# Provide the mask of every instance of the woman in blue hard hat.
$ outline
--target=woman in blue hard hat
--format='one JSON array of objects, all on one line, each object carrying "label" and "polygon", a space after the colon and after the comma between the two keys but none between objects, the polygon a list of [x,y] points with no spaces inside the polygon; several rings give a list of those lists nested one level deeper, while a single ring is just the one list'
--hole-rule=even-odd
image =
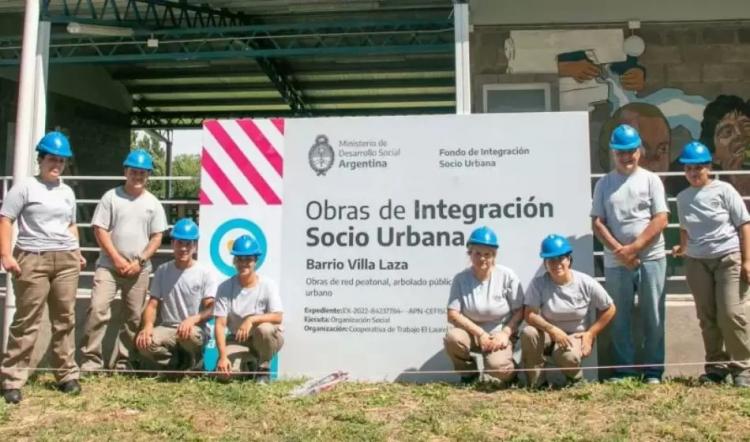
[{"label": "woman in blue hard hat", "polygon": [[[215,334],[219,355],[217,370],[220,374],[228,375],[232,372],[249,371],[255,372],[255,381],[267,382],[269,378],[269,365],[272,358],[281,348],[284,342],[282,332],[283,307],[276,283],[265,276],[259,275],[256,271],[256,265],[265,252],[254,237],[250,235],[242,235],[234,241],[231,251],[237,274],[220,284],[217,292],[214,309],[215,323]],[[230,333],[229,337],[224,336],[227,329]]]},{"label": "woman in blue hard hat", "polygon": [[[39,175],[15,184],[7,194],[0,210],[0,258],[4,269],[14,275],[13,283],[16,299],[16,309],[0,371],[4,399],[9,403],[19,403],[22,397],[20,390],[28,378],[30,358],[37,339],[45,304],[48,306],[52,330],[50,363],[61,391],[75,394],[80,392],[79,369],[75,361],[75,304],[80,270],[86,265],[80,253],[76,217],[76,199],[72,189],[61,181],[66,162],[73,154],[68,139],[61,132],[51,132],[44,136],[36,147],[38,153]],[[11,233],[14,220],[18,226],[18,236],[14,250],[11,249]]]},{"label": "woman in blue hard hat", "polygon": [[[527,289],[524,300],[526,325],[521,335],[522,359],[527,378],[527,385],[532,388],[537,388],[542,380],[541,371],[545,361],[545,356],[550,356],[570,383],[581,379],[581,360],[591,354],[596,337],[609,323],[615,315],[615,305],[603,287],[590,276],[572,269],[572,247],[566,238],[555,234],[546,237],[541,244],[540,256],[544,261],[545,273],[534,278]],[[589,326],[587,322],[588,311],[595,309],[597,313],[595,322]]]},{"label": "woman in blue hard hat", "polygon": [[690,185],[677,196],[677,202],[680,225],[680,244],[674,247],[673,252],[676,256],[685,256],[687,281],[693,295],[704,342],[706,363],[702,381],[722,383],[728,374],[733,375],[734,385],[741,387],[750,387],[750,321],[748,306],[750,297],[748,286],[750,279],[750,216],[738,191],[731,184],[710,178],[712,157],[707,147],[699,142],[693,141],[684,147],[679,158],[685,169],[685,175]]},{"label": "woman in blue hard hat", "polygon": [[462,382],[471,382],[477,379],[477,368],[471,352],[481,353],[484,359],[484,367],[487,374],[504,382],[512,381],[514,377],[513,346],[523,310],[523,293],[519,278],[512,270],[495,263],[498,246],[497,234],[489,228],[482,226],[472,232],[467,243],[467,252],[472,265],[454,276],[447,308],[447,319],[451,325],[444,339],[445,350],[452,361],[455,369],[461,376]]}]

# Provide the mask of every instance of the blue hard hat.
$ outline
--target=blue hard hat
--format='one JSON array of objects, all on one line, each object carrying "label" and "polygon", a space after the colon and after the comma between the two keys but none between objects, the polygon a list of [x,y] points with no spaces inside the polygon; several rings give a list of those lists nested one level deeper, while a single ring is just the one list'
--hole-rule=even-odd
[{"label": "blue hard hat", "polygon": [[545,259],[558,257],[572,253],[573,250],[568,240],[563,236],[555,234],[550,234],[543,240],[541,244],[540,257]]},{"label": "blue hard hat", "polygon": [[190,218],[182,218],[176,222],[172,229],[171,234],[171,238],[176,240],[195,241],[199,239],[199,229],[197,224]]},{"label": "blue hard hat", "polygon": [[712,156],[708,148],[700,142],[696,141],[691,141],[684,146],[678,160],[682,164],[703,164],[712,162]]},{"label": "blue hard hat", "polygon": [[138,148],[132,151],[128,154],[123,164],[126,168],[127,167],[146,170],[151,171],[153,170],[153,161],[151,156],[146,150]]},{"label": "blue hard hat", "polygon": [[641,146],[642,142],[639,134],[637,130],[631,126],[626,124],[621,124],[615,128],[611,136],[609,145],[611,149],[620,150],[632,150]]},{"label": "blue hard hat", "polygon": [[58,131],[54,131],[46,134],[39,142],[36,147],[36,151],[40,153],[53,155],[65,158],[69,158],[72,157],[72,152],[68,138],[62,133]]},{"label": "blue hard hat", "polygon": [[482,226],[473,230],[468,241],[467,242],[467,246],[474,244],[475,245],[479,245],[497,248],[499,247],[499,244],[497,236],[493,230],[486,226]]},{"label": "blue hard hat", "polygon": [[232,246],[231,255],[236,256],[260,256],[263,252],[260,246],[254,237],[250,235],[246,234],[237,238],[234,242]]}]

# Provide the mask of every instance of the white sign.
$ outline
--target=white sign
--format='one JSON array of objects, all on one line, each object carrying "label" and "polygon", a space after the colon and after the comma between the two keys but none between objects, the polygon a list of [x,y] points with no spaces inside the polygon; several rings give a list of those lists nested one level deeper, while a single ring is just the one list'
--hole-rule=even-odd
[{"label": "white sign", "polygon": [[[268,268],[279,281],[284,307],[285,344],[278,358],[278,371],[283,376],[318,376],[338,370],[348,371],[354,379],[373,380],[407,379],[424,381],[451,377],[440,372],[452,370],[441,343],[447,326],[446,307],[452,277],[469,265],[465,244],[471,230],[483,224],[497,231],[500,242],[498,262],[515,270],[526,285],[541,268],[538,245],[546,234],[557,233],[570,237],[574,246],[574,266],[592,274],[593,266],[589,211],[590,195],[588,116],[582,112],[357,118],[286,119],[283,151],[283,191],[275,187],[282,204],[257,204],[238,210],[237,206],[214,204],[201,212],[202,252],[209,238],[224,235],[236,225],[225,226],[227,219],[246,218],[271,238],[262,273]],[[219,194],[206,196],[206,200],[219,200]]]}]

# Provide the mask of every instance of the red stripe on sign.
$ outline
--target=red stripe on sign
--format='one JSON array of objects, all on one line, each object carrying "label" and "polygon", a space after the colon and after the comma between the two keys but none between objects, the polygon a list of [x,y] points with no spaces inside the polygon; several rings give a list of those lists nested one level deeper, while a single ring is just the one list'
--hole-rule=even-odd
[{"label": "red stripe on sign", "polygon": [[230,181],[218,165],[205,148],[204,148],[202,152],[201,167],[207,172],[211,179],[215,182],[217,186],[227,198],[232,205],[247,205],[246,201],[235,187]]},{"label": "red stripe on sign", "polygon": [[203,189],[199,190],[199,204],[202,205],[213,205],[213,203],[203,190],[201,190]]},{"label": "red stripe on sign", "polygon": [[283,160],[276,149],[272,145],[270,142],[257,126],[254,121],[247,119],[237,120],[237,123],[248,136],[258,149],[277,172],[279,176],[283,176]]},{"label": "red stripe on sign", "polygon": [[241,151],[239,147],[220,124],[215,121],[204,122],[204,127],[207,128],[243,174],[268,205],[281,205],[280,199]]},{"label": "red stripe on sign", "polygon": [[278,129],[281,134],[284,134],[285,123],[284,125],[285,120],[282,118],[272,118],[270,120],[274,126]]}]

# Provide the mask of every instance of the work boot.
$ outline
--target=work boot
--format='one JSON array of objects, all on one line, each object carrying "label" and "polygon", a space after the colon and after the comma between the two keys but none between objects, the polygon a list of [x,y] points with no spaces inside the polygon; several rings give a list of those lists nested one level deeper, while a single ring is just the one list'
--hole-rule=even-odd
[{"label": "work boot", "polygon": [[726,379],[726,375],[722,375],[717,373],[710,372],[702,374],[698,377],[698,382],[702,384],[723,384]]},{"label": "work boot", "polygon": [[64,393],[72,395],[77,395],[81,393],[81,387],[77,379],[72,380],[60,383],[57,385],[58,390]]},{"label": "work boot", "polygon": [[743,373],[742,375],[738,375],[734,376],[734,385],[735,387],[744,388],[750,388],[750,374],[747,374]]},{"label": "work boot", "polygon": [[472,384],[478,381],[479,377],[479,374],[475,372],[476,373],[467,373],[461,376],[459,381],[463,384]]},{"label": "work boot", "polygon": [[270,373],[270,371],[266,368],[258,368],[256,373],[254,379],[255,382],[261,384],[267,384],[271,382]]},{"label": "work boot", "polygon": [[20,389],[3,389],[3,396],[7,404],[17,404],[21,402],[22,398]]}]

